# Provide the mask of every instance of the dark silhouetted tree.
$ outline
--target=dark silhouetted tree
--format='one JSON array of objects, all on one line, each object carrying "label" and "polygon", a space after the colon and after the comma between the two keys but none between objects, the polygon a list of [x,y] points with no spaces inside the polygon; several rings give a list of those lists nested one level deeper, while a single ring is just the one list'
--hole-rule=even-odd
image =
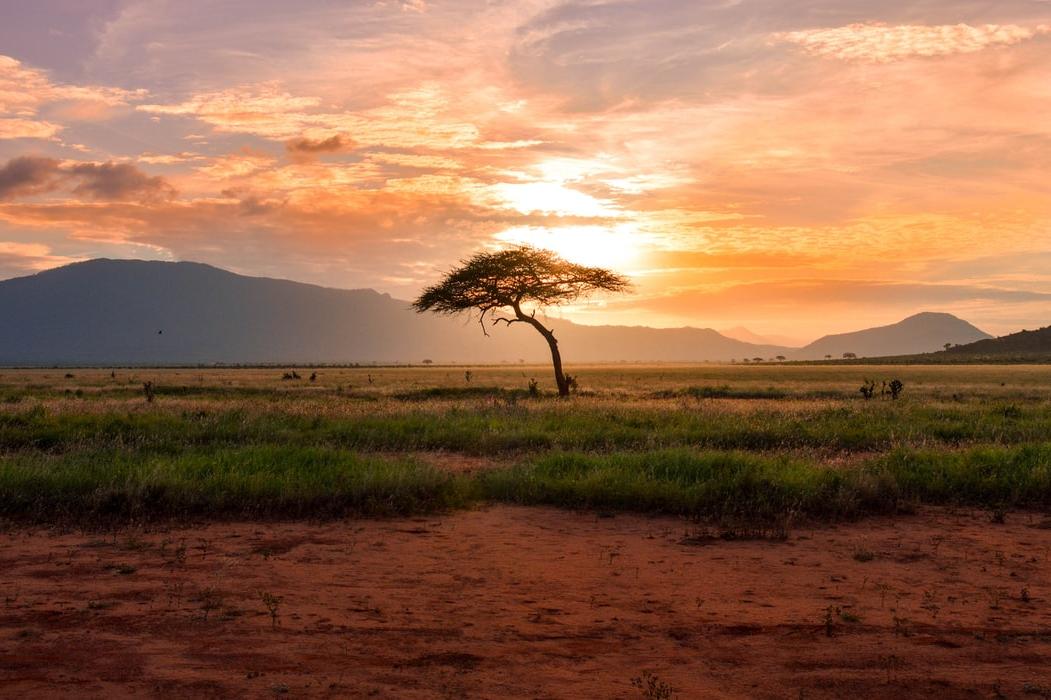
[{"label": "dark silhouetted tree", "polygon": [[857,359],[857,357],[856,353],[850,352],[844,352],[842,355],[843,359]]},{"label": "dark silhouetted tree", "polygon": [[[426,289],[412,304],[417,312],[431,311],[444,314],[478,313],[483,332],[487,334],[486,325],[525,323],[537,330],[547,342],[551,352],[555,378],[560,398],[569,395],[570,385],[563,371],[560,351],[553,331],[536,318],[536,309],[571,302],[597,291],[624,292],[630,288],[630,282],[624,277],[603,268],[582,266],[564,260],[551,251],[524,245],[503,251],[478,253],[447,274],[441,282]],[[526,306],[534,307],[527,312]]]}]

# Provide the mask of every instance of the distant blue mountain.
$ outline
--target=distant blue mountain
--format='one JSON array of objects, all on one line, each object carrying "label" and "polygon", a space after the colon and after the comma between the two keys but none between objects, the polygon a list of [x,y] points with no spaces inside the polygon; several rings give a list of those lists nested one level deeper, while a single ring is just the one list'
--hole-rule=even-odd
[{"label": "distant blue mountain", "polygon": [[[96,364],[101,365],[144,364],[418,362],[426,358],[439,362],[548,362],[547,346],[534,330],[520,326],[494,329],[486,338],[476,322],[413,313],[406,302],[372,290],[340,290],[282,280],[242,276],[200,263],[98,259],[0,282],[0,365]],[[567,362],[624,361],[699,361],[789,355],[789,348],[748,343],[728,338],[710,329],[584,326],[556,319],[551,320]]]},{"label": "distant blue mountain", "polygon": [[800,359],[821,359],[828,355],[838,359],[845,353],[854,353],[860,358],[918,354],[943,350],[945,344],[966,344],[992,337],[971,324],[948,313],[923,312],[909,317],[895,324],[847,333],[825,336],[794,352],[793,357]]}]

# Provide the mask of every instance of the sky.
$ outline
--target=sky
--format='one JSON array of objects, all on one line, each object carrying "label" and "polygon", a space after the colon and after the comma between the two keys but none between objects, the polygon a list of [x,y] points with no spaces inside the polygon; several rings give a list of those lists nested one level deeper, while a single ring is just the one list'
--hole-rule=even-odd
[{"label": "sky", "polygon": [[407,300],[472,252],[523,243],[547,247],[576,262],[613,268],[633,278],[632,294],[580,303],[560,313],[579,322],[731,328],[797,341],[894,321],[923,310],[950,311],[996,335],[1051,324],[1051,0],[921,0],[874,3],[868,0],[298,0],[0,0],[0,280],[95,257],[201,261],[245,274],[279,277],[343,288],[371,287]]}]

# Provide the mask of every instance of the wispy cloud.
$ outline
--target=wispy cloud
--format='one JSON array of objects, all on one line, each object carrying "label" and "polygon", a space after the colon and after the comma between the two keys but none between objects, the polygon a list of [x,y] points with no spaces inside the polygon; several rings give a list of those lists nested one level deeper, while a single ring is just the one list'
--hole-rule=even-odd
[{"label": "wispy cloud", "polygon": [[452,261],[478,248],[524,241],[549,245],[574,258],[604,260],[636,277],[638,295],[621,303],[572,311],[589,322],[742,325],[799,335],[801,326],[823,329],[843,312],[828,301],[842,295],[878,323],[933,303],[991,318],[1028,318],[1051,312],[1049,278],[1019,268],[1051,230],[1051,131],[1047,65],[1051,65],[1051,4],[1021,0],[992,3],[873,3],[866,0],[695,2],[684,0],[558,0],[331,3],[326,2],[151,0],[84,11],[78,54],[47,37],[48,23],[11,14],[21,37],[40,36],[40,50],[0,61],[0,240],[39,242],[49,253],[13,247],[0,273],[69,257],[134,254],[197,259],[238,269],[341,286],[373,286],[408,297]]},{"label": "wispy cloud", "polygon": [[776,34],[779,39],[799,45],[810,53],[818,56],[848,60],[886,62],[916,57],[933,57],[977,52],[990,47],[1011,45],[1051,31],[1051,25],[1026,26],[989,24],[974,26],[963,24],[930,26],[926,25],[897,25],[857,23],[842,27],[805,30]]},{"label": "wispy cloud", "polygon": [[[53,81],[45,71],[30,67],[9,56],[0,55],[0,139],[16,139],[20,138],[47,139],[54,137],[64,127],[53,120],[58,117],[74,121],[81,119],[99,119],[106,115],[109,109],[126,105],[131,101],[145,96],[145,91],[99,86],[66,84]],[[46,119],[41,115],[44,108],[51,108],[53,116]]]}]

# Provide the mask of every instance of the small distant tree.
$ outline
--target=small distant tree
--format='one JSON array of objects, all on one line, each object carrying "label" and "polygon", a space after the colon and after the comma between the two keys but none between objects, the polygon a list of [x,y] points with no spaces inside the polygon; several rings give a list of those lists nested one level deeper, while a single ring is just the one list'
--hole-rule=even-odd
[{"label": "small distant tree", "polygon": [[763,362],[763,358],[759,357],[755,357],[751,359],[754,362]]},{"label": "small distant tree", "polygon": [[953,344],[948,342],[943,345],[944,350],[948,351],[952,346]]},{"label": "small distant tree", "polygon": [[827,354],[823,357],[827,360],[831,360],[832,359],[832,355],[831,354]]},{"label": "small distant tree", "polygon": [[429,359],[423,359],[422,362],[423,365],[429,365],[433,364],[433,360]]},{"label": "small distant tree", "polygon": [[778,355],[775,359],[780,362],[782,362],[786,360],[786,357],[782,355]]},{"label": "small distant tree", "polygon": [[857,359],[857,355],[855,353],[851,352],[845,352],[841,355],[843,359]]},{"label": "small distant tree", "polygon": [[[533,327],[547,342],[551,351],[554,373],[559,396],[566,397],[570,392],[570,384],[563,370],[560,350],[553,331],[536,318],[537,309],[571,302],[597,291],[624,292],[631,288],[626,278],[606,269],[575,264],[564,260],[553,252],[528,246],[519,246],[503,251],[478,253],[447,274],[441,282],[426,289],[412,304],[419,313],[430,311],[443,314],[477,313],[483,332],[487,335],[486,325],[525,323]],[[526,305],[534,307],[527,312]]]}]

